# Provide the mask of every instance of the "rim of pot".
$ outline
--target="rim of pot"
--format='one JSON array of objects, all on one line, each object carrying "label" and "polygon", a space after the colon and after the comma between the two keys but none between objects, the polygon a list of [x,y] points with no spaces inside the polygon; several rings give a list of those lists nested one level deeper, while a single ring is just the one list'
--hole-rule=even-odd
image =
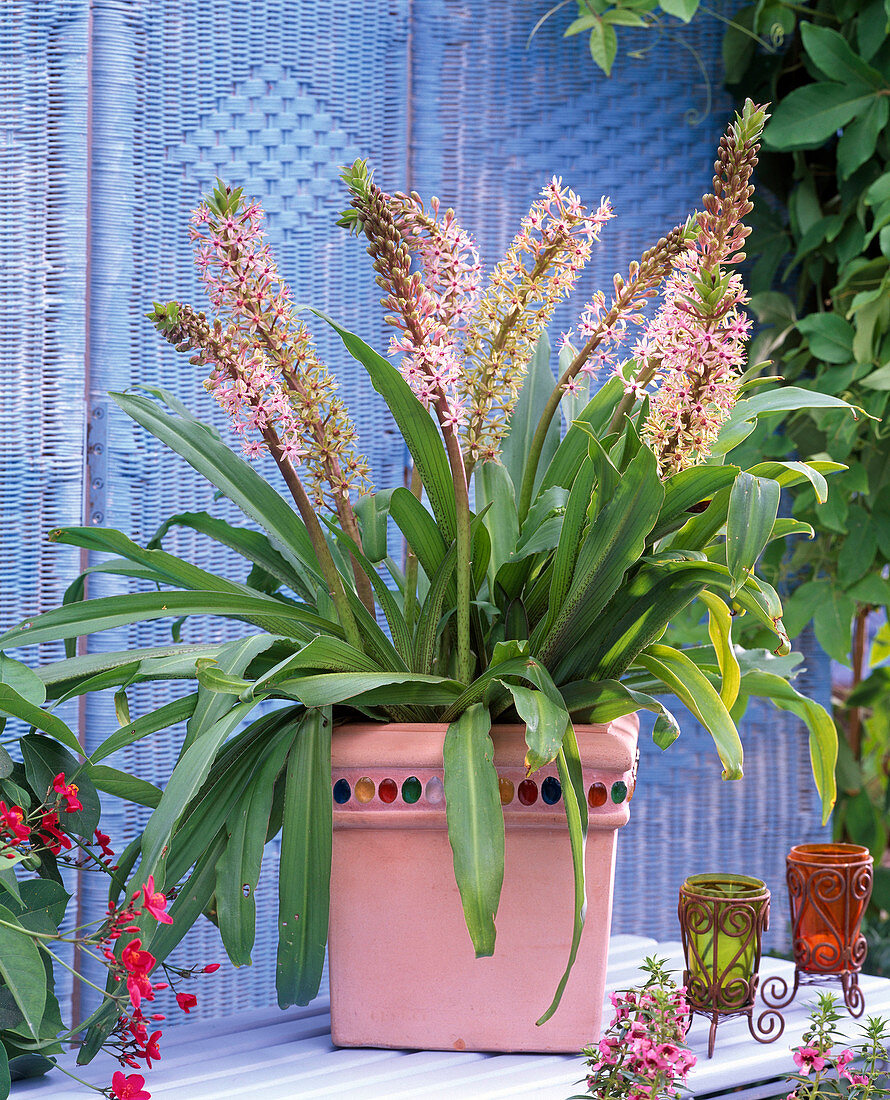
[{"label": "rim of pot", "polygon": [[711,899],[726,900],[755,900],[767,897],[769,892],[764,882],[752,876],[718,872],[710,872],[690,876],[685,880],[681,889],[687,894]]},{"label": "rim of pot", "polygon": [[839,843],[816,843],[797,845],[791,848],[786,859],[790,862],[814,866],[823,865],[840,865],[857,864],[870,862],[872,858],[867,847],[855,844]]}]

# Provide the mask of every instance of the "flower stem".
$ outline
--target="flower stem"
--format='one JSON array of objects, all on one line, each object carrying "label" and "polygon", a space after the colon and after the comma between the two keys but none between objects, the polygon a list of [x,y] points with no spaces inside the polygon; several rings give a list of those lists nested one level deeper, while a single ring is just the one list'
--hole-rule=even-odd
[{"label": "flower stem", "polygon": [[348,642],[357,649],[363,650],[361,638],[338,571],[311,503],[291,461],[282,451],[280,443],[273,431],[266,429],[263,433],[270,451],[278,466],[296,504],[307,530]]}]

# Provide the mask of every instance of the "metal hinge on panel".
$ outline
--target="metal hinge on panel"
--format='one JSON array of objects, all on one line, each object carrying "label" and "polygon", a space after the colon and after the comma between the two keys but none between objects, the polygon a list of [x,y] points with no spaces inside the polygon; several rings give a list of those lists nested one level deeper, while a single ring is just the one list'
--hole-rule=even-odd
[{"label": "metal hinge on panel", "polygon": [[100,526],[106,522],[107,443],[108,404],[104,401],[94,401],[88,406],[86,463],[87,483],[86,518],[89,525]]}]

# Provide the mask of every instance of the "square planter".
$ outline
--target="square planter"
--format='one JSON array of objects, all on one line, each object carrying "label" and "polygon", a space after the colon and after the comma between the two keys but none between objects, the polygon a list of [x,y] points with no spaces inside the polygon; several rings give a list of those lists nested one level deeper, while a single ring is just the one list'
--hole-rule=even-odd
[{"label": "square planter", "polygon": [[333,738],[334,828],[330,931],[331,1030],[336,1045],[491,1051],[576,1052],[599,1037],[605,985],[617,829],[627,822],[634,783],[638,719],[632,714],[605,726],[576,726],[588,802],[589,826],[586,849],[588,908],[579,953],[559,1008],[544,1026],[534,1024],[551,1001],[568,958],[573,926],[573,871],[565,814],[555,764],[524,780],[525,732],[522,726],[496,726],[491,730],[506,825],[505,878],[496,924],[497,942],[493,957],[476,959],[464,921],[446,828],[442,755],[446,725],[352,725],[336,729]]}]

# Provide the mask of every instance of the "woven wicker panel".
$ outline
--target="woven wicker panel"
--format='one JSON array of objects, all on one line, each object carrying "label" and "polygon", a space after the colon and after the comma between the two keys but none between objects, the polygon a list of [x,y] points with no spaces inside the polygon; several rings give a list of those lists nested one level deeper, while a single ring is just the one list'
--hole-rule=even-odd
[{"label": "woven wicker panel", "polygon": [[[85,215],[86,154],[84,144],[85,97],[86,3],[12,1],[0,5],[0,42],[3,48],[0,70],[0,239],[4,253],[0,271],[0,364],[3,398],[3,429],[0,433],[0,500],[0,631],[57,603],[77,571],[78,553],[48,545],[46,533],[59,524],[79,523],[82,512]],[[62,646],[42,645],[28,655],[46,661],[63,653]]]},{"label": "woven wicker panel", "polygon": [[[85,146],[85,58],[87,38],[86,2],[11,0],[0,5],[0,236],[3,258],[0,268],[0,374],[3,428],[0,432],[0,631],[59,603],[66,587],[78,572],[78,551],[49,544],[45,535],[55,526],[81,522],[83,486],[83,389],[86,153]],[[45,662],[64,656],[62,644],[45,644],[12,655]],[[63,1005],[70,995],[71,978],[58,967],[56,991]],[[68,704],[57,713],[76,728],[77,704]],[[77,873],[65,874],[66,888],[76,889]],[[21,725],[10,720],[7,732],[25,732]],[[77,923],[71,905],[66,928]],[[71,952],[63,946],[62,955],[71,964]]]},{"label": "woven wicker panel", "polygon": [[[175,296],[202,302],[187,236],[187,216],[218,176],[261,199],[269,215],[269,235],[296,298],[331,312],[379,347],[385,336],[365,250],[334,225],[343,201],[338,169],[360,155],[371,155],[385,175],[401,179],[405,175],[404,100],[405,19],[402,4],[371,2],[356,20],[339,3],[203,3],[163,0],[149,4],[98,4],[94,15],[95,121],[93,133],[95,229],[92,245],[93,396],[145,382],[167,387],[233,439],[187,359],[162,342],[142,315],[153,300]],[[109,470],[106,521],[140,540],[149,538],[163,518],[180,511],[207,509],[238,523],[240,516],[192,471],[109,405]],[[380,402],[334,336],[319,322],[313,324],[319,349],[337,373],[363,437],[379,485],[402,481],[405,452]],[[201,985],[199,1013],[232,1011],[232,1006],[274,1002],[275,905],[259,919],[254,968],[234,976],[223,970]],[[158,783],[166,778],[178,752],[181,730],[153,737],[121,755],[121,764]],[[243,578],[245,567],[213,545],[182,531],[172,533],[164,546],[205,567]],[[95,650],[170,642],[169,623],[111,632],[90,641]],[[221,958],[217,932],[203,921],[177,955],[185,965]],[[90,699],[87,734],[91,746],[117,726],[107,700]],[[203,641],[236,636],[244,628],[213,621],[188,625],[183,638]],[[106,816],[116,835],[132,836],[147,814],[116,805]],[[130,693],[133,713],[142,713],[168,700],[176,689],[148,687]],[[274,897],[275,859],[265,869],[258,897]],[[111,578],[92,585],[94,596],[121,590],[122,584]],[[264,471],[277,484],[274,467]]]}]

